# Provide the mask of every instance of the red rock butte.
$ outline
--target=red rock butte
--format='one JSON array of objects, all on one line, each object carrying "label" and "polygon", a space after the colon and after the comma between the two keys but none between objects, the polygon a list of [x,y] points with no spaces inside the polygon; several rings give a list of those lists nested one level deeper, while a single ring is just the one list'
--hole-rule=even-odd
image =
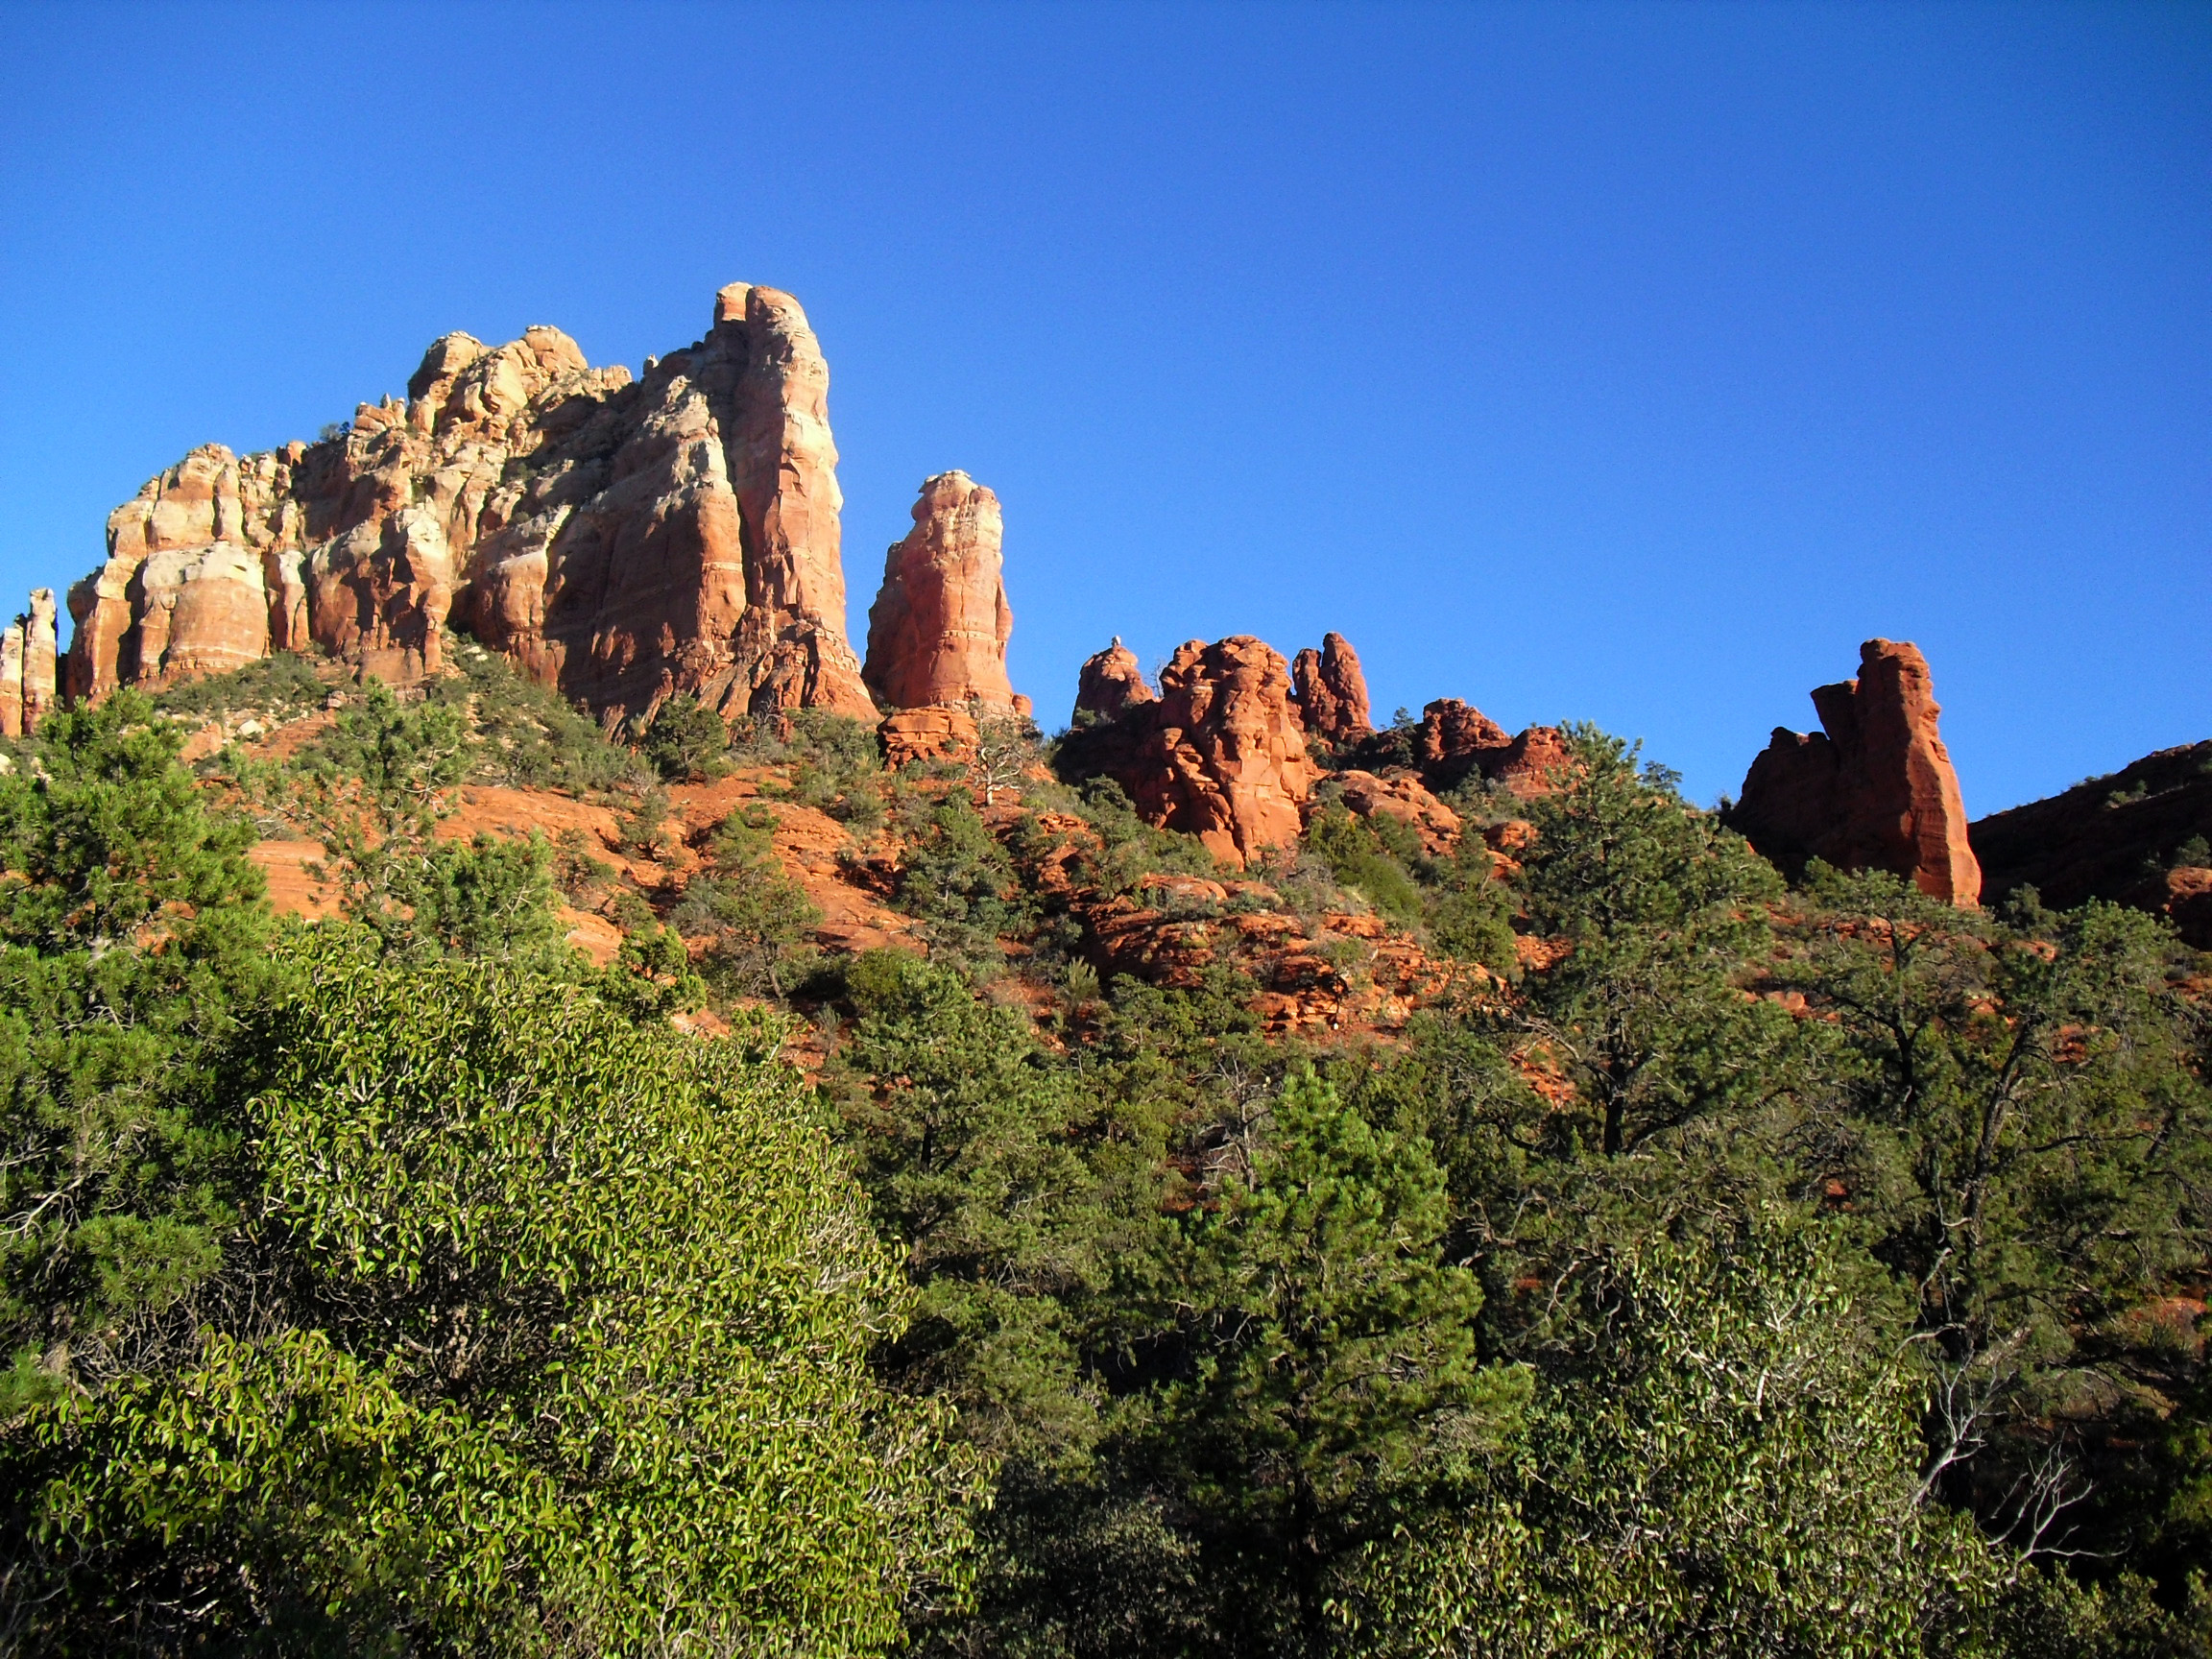
[{"label": "red rock butte", "polygon": [[1876,638],[1863,644],[1859,678],[1818,687],[1811,694],[1824,733],[1806,734],[1777,727],[1768,747],[1754,759],[1728,821],[1767,857],[1793,871],[1815,856],[1845,870],[1883,869],[1910,878],[1921,891],[1963,908],[1978,903],[1982,882],[1957,777],[1939,733],[1929,666],[1914,644]]},{"label": "red rock butte", "polygon": [[107,562],[68,594],[76,628],[65,669],[68,695],[92,700],[126,683],[158,687],[285,651],[320,649],[399,684],[437,671],[447,619],[612,723],[686,691],[727,714],[802,706],[876,718],[846,634],[836,458],[827,414],[828,368],[799,302],[776,289],[735,283],[718,292],[706,337],[632,373],[621,366],[594,370],[562,331],[541,325],[496,349],[456,332],[432,344],[400,399],[360,404],[348,431],[244,457],[207,445],[154,479],[108,517]]}]

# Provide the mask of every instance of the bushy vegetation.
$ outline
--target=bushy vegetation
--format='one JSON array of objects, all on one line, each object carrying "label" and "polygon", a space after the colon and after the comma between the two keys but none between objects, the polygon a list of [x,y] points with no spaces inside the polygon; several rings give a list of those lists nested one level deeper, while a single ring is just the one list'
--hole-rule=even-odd
[{"label": "bushy vegetation", "polygon": [[[1300,847],[1249,873],[1142,823],[1117,785],[1037,783],[1031,738],[1008,730],[1007,785],[939,763],[886,773],[866,726],[809,711],[736,722],[665,703],[651,767],[485,655],[417,699],[349,687],[291,760],[223,759],[200,781],[176,761],[185,728],[132,693],[52,718],[0,781],[1,1263],[10,1368],[0,1413],[0,1647],[72,1652],[936,1653],[950,1655],[2203,1655],[2212,1646],[2212,1393],[2201,1308],[2212,1267],[2212,1035],[2201,967],[2156,919],[2110,905],[1957,912],[1891,878],[1815,869],[1794,888],[1623,742],[1578,728],[1565,788],[1524,804],[1462,791],[1470,830],[1452,847],[1325,800]],[[1463,970],[1400,1033],[1322,1043],[1269,1036],[1234,954],[1189,958],[1170,985],[1101,973],[1085,905],[1234,930],[1262,904],[1301,926],[1371,909]],[[843,825],[846,858],[910,920],[914,945],[829,958],[776,839],[804,806]],[[592,842],[453,837],[463,783],[525,780],[623,804],[624,877]],[[248,811],[321,841],[339,913],[311,929],[268,912]],[[721,764],[751,767],[761,795],[685,833],[669,798]],[[562,898],[621,923],[620,956],[596,969],[563,943]],[[730,1034],[688,1038],[669,1019],[706,1000]]]}]

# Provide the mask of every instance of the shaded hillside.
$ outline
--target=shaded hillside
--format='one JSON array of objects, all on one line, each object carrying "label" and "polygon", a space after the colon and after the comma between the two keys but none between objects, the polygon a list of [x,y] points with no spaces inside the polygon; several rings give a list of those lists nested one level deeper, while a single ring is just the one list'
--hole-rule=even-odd
[{"label": "shaded hillside", "polygon": [[2022,886],[2034,886],[2045,904],[2061,909],[2101,898],[2170,915],[2186,938],[2202,950],[2212,945],[2212,740],[2155,752],[2110,775],[2085,781],[2059,794],[1988,816],[1970,826],[1971,843],[1984,874],[1984,891],[1992,902]]}]

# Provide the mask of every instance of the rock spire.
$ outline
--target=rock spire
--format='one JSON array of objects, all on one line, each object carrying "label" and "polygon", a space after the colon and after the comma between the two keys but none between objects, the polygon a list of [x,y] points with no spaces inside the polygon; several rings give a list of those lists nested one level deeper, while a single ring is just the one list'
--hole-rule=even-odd
[{"label": "rock spire", "polygon": [[1978,903],[1982,881],[1955,771],[1938,731],[1930,669],[1914,644],[1876,638],[1863,644],[1859,678],[1818,687],[1811,694],[1824,732],[1805,735],[1781,727],[1753,762],[1728,820],[1767,857],[1794,870],[1815,856],[1846,870],[1884,869],[1911,878],[1923,892],[1964,908]]},{"label": "rock spire", "polygon": [[957,469],[926,479],[912,510],[913,529],[888,551],[882,587],[871,613],[864,681],[878,702],[892,709],[962,707],[974,701],[990,709],[1010,709],[1016,705],[1005,663],[1013,619],[1003,588],[1002,514],[995,493]]},{"label": "rock spire", "polygon": [[1358,657],[1341,634],[1325,633],[1321,649],[1301,649],[1292,663],[1292,676],[1302,719],[1308,733],[1334,746],[1352,743],[1372,734],[1368,694]]}]

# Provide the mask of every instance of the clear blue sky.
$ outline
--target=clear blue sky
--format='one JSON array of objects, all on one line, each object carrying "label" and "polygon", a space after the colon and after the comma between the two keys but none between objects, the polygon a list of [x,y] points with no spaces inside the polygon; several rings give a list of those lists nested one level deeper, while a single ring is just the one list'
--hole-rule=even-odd
[{"label": "clear blue sky", "polygon": [[61,587],[97,564],[106,511],[199,442],[267,447],[401,388],[430,338],[456,327],[497,341],[543,320],[633,368],[701,334],[716,286],[746,278],[799,295],[830,355],[855,633],[923,476],[963,467],[1004,500],[1016,684],[1063,719],[1080,657],[1119,632],[1150,661],[1186,637],[1255,632],[1287,653],[1335,627],[1361,650],[1379,709],[1462,695],[1508,726],[1580,716],[1644,739],[1701,801],[1732,790],[1774,724],[1810,725],[1809,687],[1851,673],[1863,637],[1912,637],[1929,653],[1970,811],[1986,812],[2212,731],[2212,6],[1696,6],[716,8],[300,5],[0,8],[0,588]]}]

